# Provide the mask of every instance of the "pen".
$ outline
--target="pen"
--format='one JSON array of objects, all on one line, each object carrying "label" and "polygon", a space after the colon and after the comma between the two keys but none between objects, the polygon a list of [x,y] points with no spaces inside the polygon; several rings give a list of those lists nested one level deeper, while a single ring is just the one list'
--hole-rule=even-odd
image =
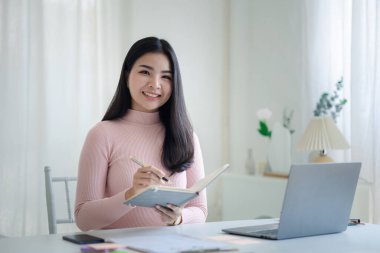
[{"label": "pen", "polygon": [[[145,164],[143,162],[132,156],[129,157],[130,159],[131,160],[142,167],[145,167]],[[168,178],[164,176],[165,177],[160,178],[166,182],[169,182],[169,179]]]}]

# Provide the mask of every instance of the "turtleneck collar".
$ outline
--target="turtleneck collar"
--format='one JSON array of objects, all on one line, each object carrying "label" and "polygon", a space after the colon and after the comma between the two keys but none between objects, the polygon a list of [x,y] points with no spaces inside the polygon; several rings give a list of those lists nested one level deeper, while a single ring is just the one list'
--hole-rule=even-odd
[{"label": "turtleneck collar", "polygon": [[122,118],[122,120],[126,120],[126,121],[134,123],[147,125],[151,125],[155,124],[160,123],[159,112],[155,112],[151,113],[143,112],[129,109],[126,114]]}]

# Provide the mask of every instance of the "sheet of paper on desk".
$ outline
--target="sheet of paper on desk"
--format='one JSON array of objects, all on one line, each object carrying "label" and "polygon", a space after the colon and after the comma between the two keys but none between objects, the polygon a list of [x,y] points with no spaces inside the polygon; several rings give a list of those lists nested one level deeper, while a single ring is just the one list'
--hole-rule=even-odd
[{"label": "sheet of paper on desk", "polygon": [[165,235],[143,236],[135,236],[137,237],[130,236],[123,238],[107,238],[107,239],[116,243],[125,245],[132,249],[137,249],[147,253],[172,253],[205,251],[213,249],[216,251],[230,250],[234,250],[234,247],[230,245],[225,243],[207,240],[200,239],[184,235],[174,234],[170,235],[164,234]]}]

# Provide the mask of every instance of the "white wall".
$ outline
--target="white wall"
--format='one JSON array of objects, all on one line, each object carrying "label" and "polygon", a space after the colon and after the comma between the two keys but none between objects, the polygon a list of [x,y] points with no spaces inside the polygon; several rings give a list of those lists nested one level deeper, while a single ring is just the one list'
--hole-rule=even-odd
[{"label": "white wall", "polygon": [[[244,173],[244,166],[248,148],[253,148],[254,158],[257,162],[264,161],[267,147],[267,139],[257,133],[258,121],[256,114],[257,109],[266,107],[271,109],[273,113],[269,126],[273,126],[274,121],[282,122],[282,115],[284,108],[295,110],[292,126],[299,126],[301,99],[300,95],[301,79],[301,47],[302,43],[300,19],[302,2],[297,0],[278,1],[274,0],[264,1],[247,1],[231,1],[231,24],[230,73],[229,91],[230,97],[230,156],[233,169],[239,173]],[[303,129],[295,128],[296,132],[292,138],[294,143]]]}]

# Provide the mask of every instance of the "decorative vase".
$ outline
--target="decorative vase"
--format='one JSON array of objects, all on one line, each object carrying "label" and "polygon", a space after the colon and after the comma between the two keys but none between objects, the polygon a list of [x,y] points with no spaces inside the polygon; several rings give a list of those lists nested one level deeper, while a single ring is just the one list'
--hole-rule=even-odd
[{"label": "decorative vase", "polygon": [[252,175],[254,175],[256,173],[255,162],[253,158],[253,155],[252,148],[250,148],[248,149],[247,158],[245,164],[245,166],[247,174]]},{"label": "decorative vase", "polygon": [[290,168],[291,164],[291,137],[288,129],[282,126],[280,123],[276,122],[274,125],[272,133],[270,145],[269,146],[268,161],[272,172],[289,173]]}]

